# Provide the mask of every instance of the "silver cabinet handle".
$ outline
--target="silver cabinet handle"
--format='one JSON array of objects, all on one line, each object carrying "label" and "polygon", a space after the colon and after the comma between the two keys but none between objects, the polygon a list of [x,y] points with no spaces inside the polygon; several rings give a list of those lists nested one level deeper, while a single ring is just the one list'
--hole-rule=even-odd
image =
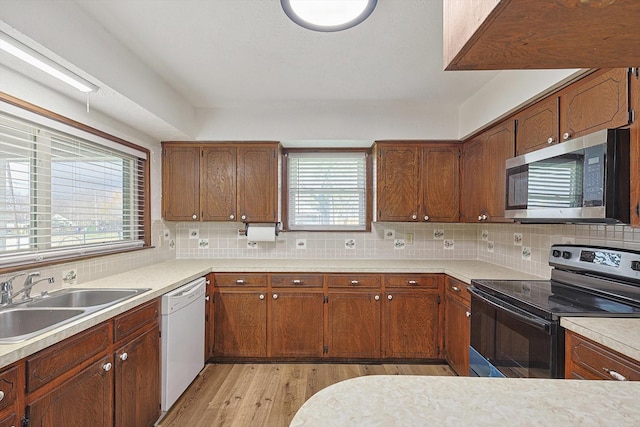
[{"label": "silver cabinet handle", "polygon": [[410,280],[406,283],[408,283],[408,285],[416,285],[418,284],[416,280]]},{"label": "silver cabinet handle", "polygon": [[119,357],[122,361],[126,361],[128,359],[128,355],[125,351],[125,353],[122,353]]},{"label": "silver cabinet handle", "polygon": [[107,372],[111,370],[112,366],[112,364],[108,362],[109,363],[104,364],[102,368],[103,368],[103,370]]},{"label": "silver cabinet handle", "polygon": [[387,299],[388,297],[388,300],[392,300],[393,298],[393,296],[392,295],[388,295]]},{"label": "silver cabinet handle", "polygon": [[608,373],[611,377],[619,381],[628,381],[628,379],[626,377],[619,373],[613,370],[610,370],[605,367],[603,370]]},{"label": "silver cabinet handle", "polygon": [[563,138],[564,140],[568,140],[569,139],[571,135],[567,132],[563,133]]},{"label": "silver cabinet handle", "polygon": [[237,279],[236,282],[236,284],[243,285],[241,284],[245,284],[245,283],[244,279]]},{"label": "silver cabinet handle", "polygon": [[417,219],[417,215],[415,214],[413,214],[412,217],[413,220]]},{"label": "silver cabinet handle", "polygon": [[375,295],[374,298],[375,301],[379,301],[380,300],[380,296],[379,295]]},{"label": "silver cabinet handle", "polygon": [[466,317],[471,317],[471,313],[470,311],[466,311],[465,313]]},{"label": "silver cabinet handle", "polygon": [[460,292],[460,288],[456,286],[452,286],[451,289],[456,292]]},{"label": "silver cabinet handle", "polygon": [[275,300],[278,299],[278,294],[273,294],[272,298]]},{"label": "silver cabinet handle", "polygon": [[304,282],[302,280],[298,279],[294,279],[293,281],[292,279],[292,284],[299,285],[300,285]]},{"label": "silver cabinet handle", "polygon": [[549,137],[547,141],[548,144],[551,144],[555,142],[555,139],[553,137]]},{"label": "silver cabinet handle", "polygon": [[5,395],[5,393],[4,392],[0,390],[0,401],[2,401],[4,399]]},{"label": "silver cabinet handle", "polygon": [[262,294],[260,294],[259,297],[260,300],[264,300],[265,298],[266,297]]},{"label": "silver cabinet handle", "polygon": [[232,214],[228,217],[232,220],[235,219],[235,215]]},{"label": "silver cabinet handle", "polygon": [[197,215],[195,214],[194,214],[192,215],[192,219],[195,219],[193,220],[197,219]]},{"label": "silver cabinet handle", "polygon": [[246,215],[242,215],[241,218],[242,220],[246,220],[247,219]]},{"label": "silver cabinet handle", "polygon": [[359,281],[357,280],[353,280],[349,283],[352,285],[358,285],[359,283]]},{"label": "silver cabinet handle", "polygon": [[425,215],[424,218],[425,221],[429,221],[430,217],[427,215]]}]

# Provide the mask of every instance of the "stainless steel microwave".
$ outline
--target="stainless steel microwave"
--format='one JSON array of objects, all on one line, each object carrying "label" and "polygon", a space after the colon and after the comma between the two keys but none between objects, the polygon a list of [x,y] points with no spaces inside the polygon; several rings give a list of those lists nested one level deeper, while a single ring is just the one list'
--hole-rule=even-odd
[{"label": "stainless steel microwave", "polygon": [[607,129],[506,160],[506,195],[505,216],[520,222],[535,223],[629,223],[630,213],[630,186],[629,129]]}]

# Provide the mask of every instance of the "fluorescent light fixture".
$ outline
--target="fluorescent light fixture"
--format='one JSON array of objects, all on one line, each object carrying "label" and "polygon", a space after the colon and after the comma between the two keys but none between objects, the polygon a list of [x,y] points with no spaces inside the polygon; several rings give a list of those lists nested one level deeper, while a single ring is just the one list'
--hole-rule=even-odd
[{"label": "fluorescent light fixture", "polygon": [[370,16],[377,4],[377,0],[281,0],[281,4],[284,11],[291,20],[302,27],[316,31],[327,32],[332,32],[344,30],[358,25]]},{"label": "fluorescent light fixture", "polygon": [[4,33],[0,31],[0,49],[24,61],[54,77],[70,85],[83,93],[88,93],[97,91],[98,87],[89,82],[50,59]]}]

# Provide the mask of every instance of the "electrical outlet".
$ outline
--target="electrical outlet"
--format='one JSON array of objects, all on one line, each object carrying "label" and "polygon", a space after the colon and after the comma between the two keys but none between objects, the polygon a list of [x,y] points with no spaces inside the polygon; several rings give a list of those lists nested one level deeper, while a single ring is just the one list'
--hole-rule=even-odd
[{"label": "electrical outlet", "polygon": [[414,242],[414,234],[412,233],[406,233],[405,236],[405,243],[408,244],[413,244]]}]

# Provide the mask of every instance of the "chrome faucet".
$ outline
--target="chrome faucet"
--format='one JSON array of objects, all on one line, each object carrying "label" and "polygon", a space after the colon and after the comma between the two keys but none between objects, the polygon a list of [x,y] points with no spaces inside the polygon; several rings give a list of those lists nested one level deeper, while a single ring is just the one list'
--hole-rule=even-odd
[{"label": "chrome faucet", "polygon": [[25,275],[27,273],[19,273],[0,283],[0,306],[5,306],[12,303],[13,293],[13,280],[18,277]]},{"label": "chrome faucet", "polygon": [[54,283],[54,277],[45,278],[38,280],[34,281],[34,277],[39,277],[41,273],[37,272],[33,272],[28,274],[23,287],[13,294],[9,299],[9,304],[12,304],[12,299],[19,295],[19,294],[24,293],[21,301],[24,302],[32,300],[31,295],[30,297],[31,290],[35,285],[43,281],[48,281],[48,283]]}]

